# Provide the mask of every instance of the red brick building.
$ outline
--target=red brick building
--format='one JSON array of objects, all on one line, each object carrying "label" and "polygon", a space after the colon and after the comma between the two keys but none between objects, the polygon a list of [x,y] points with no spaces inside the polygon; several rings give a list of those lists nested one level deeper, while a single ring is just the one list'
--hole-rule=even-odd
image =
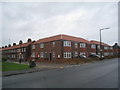
[{"label": "red brick building", "polygon": [[34,42],[30,40],[32,39],[27,39],[29,40],[25,43],[22,43],[17,45],[14,43],[13,42],[13,46],[8,46],[7,48],[7,46],[1,49],[0,50],[1,52],[2,50],[2,57],[9,58],[7,59],[13,60],[17,60],[17,61],[21,59],[22,60],[26,61],[30,59],[31,53],[31,44]]},{"label": "red brick building", "polygon": [[[17,60],[21,59],[26,61],[27,60],[37,59],[38,61],[43,60],[55,60],[71,58],[75,58],[79,55],[85,55],[87,57],[91,54],[100,54],[100,42],[98,41],[93,40],[89,41],[79,37],[70,36],[68,35],[61,34],[59,35],[53,36],[37,40],[38,41],[31,41],[30,39],[25,43],[20,44],[11,46],[4,48],[0,49],[0,52],[2,52],[2,57],[6,57],[13,60]],[[108,45],[109,44],[102,43],[102,55],[107,56],[109,55],[113,55],[113,51],[115,51],[112,46]]]},{"label": "red brick building", "polygon": [[[32,42],[31,55],[32,60],[33,58],[37,58],[39,60],[54,60],[68,58],[74,58],[78,56],[79,55],[83,55],[83,54],[88,57],[91,54],[99,54],[99,42],[97,41],[89,41],[82,38],[72,36],[61,34],[59,35],[58,35],[46,38],[40,39],[37,41],[33,43]],[[104,56],[110,55],[109,53],[111,52],[112,54],[112,48],[111,50],[109,49],[113,47],[107,44],[103,43],[102,42],[103,51],[103,55],[106,55]],[[105,48],[103,47],[107,47],[107,49]]]}]

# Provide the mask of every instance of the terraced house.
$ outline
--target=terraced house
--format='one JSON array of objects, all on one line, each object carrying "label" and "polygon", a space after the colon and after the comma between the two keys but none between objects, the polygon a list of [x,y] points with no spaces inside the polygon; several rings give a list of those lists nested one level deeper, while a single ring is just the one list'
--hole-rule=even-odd
[{"label": "terraced house", "polygon": [[5,57],[11,60],[14,60],[19,61],[20,59],[25,61],[30,60],[31,54],[31,44],[34,42],[30,40],[32,39],[27,39],[29,40],[25,43],[22,43],[22,42],[17,45],[15,44],[17,43],[13,43],[13,46],[9,45],[8,47],[6,46],[7,47],[2,47],[2,49],[0,49],[0,50],[2,53],[2,57]]},{"label": "terraced house", "polygon": [[[41,39],[40,39],[37,41],[33,43],[32,42],[31,53],[31,59],[37,58],[38,62],[40,60],[53,60],[70,58],[74,58],[78,56],[79,55],[83,55],[83,54],[87,57],[91,54],[100,54],[100,43],[97,41],[89,41],[82,38],[72,36],[61,34],[59,35],[54,36]],[[107,56],[109,55],[113,55],[113,50],[112,46],[108,45],[109,44],[102,43],[103,55]]]},{"label": "terraced house", "polygon": [[[6,57],[12,60],[17,60],[17,61],[21,59],[25,61],[35,59],[38,61],[45,60],[55,60],[64,59],[75,58],[79,55],[85,55],[87,57],[92,54],[100,54],[100,42],[98,41],[93,40],[89,41],[79,37],[70,36],[68,35],[61,34],[59,35],[53,36],[45,38],[40,39],[36,41],[31,41],[31,39],[28,39],[26,43],[22,43],[22,42],[17,45],[14,42],[13,46],[9,45],[7,48],[7,46],[1,49],[0,48],[0,53],[2,53],[2,57]],[[115,52],[115,50],[113,50],[113,47],[107,44],[103,43],[101,44],[102,48],[102,55],[106,56],[111,55],[113,55]]]}]

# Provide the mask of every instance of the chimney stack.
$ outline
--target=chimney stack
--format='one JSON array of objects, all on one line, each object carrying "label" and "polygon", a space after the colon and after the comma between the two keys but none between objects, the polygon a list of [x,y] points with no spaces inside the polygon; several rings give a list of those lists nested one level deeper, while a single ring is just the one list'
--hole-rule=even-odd
[{"label": "chimney stack", "polygon": [[11,44],[9,44],[8,47],[11,47]]},{"label": "chimney stack", "polygon": [[13,46],[17,45],[15,44],[17,43],[13,43]]},{"label": "chimney stack", "polygon": [[28,38],[27,42],[31,42],[32,41],[31,38]]}]

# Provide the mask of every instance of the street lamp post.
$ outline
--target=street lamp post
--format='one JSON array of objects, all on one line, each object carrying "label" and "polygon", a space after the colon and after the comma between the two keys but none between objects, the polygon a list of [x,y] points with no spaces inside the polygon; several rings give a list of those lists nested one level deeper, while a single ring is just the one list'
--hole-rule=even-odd
[{"label": "street lamp post", "polygon": [[20,47],[20,58],[19,62],[21,65],[21,54],[22,56],[21,47],[22,41],[21,40],[19,41]]},{"label": "street lamp post", "polygon": [[101,32],[102,30],[111,29],[109,28],[102,28],[101,30],[100,28],[100,60],[102,60],[102,50],[103,52],[102,48],[102,44],[101,43],[102,43],[101,36]]}]

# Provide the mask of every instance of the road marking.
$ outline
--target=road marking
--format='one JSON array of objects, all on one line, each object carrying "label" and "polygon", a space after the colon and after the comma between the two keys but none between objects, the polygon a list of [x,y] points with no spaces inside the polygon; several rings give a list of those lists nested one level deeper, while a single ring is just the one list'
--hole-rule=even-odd
[{"label": "road marking", "polygon": [[81,65],[69,65],[65,67],[69,68],[68,67],[80,66]]}]

